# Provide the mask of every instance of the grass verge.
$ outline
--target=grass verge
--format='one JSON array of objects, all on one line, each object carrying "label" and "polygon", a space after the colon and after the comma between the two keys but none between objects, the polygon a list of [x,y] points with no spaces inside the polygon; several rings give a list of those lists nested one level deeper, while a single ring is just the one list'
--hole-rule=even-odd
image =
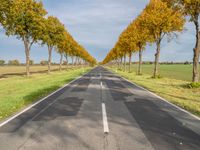
[{"label": "grass verge", "polygon": [[160,96],[177,105],[184,109],[188,110],[189,111],[198,116],[200,116],[200,88],[197,88],[191,89],[186,86],[187,84],[188,86],[189,82],[181,80],[173,79],[168,78],[152,79],[150,75],[145,74],[141,76],[136,75],[136,73],[130,73],[117,70],[114,68],[107,68],[110,70],[116,73],[116,70],[118,74],[135,83],[155,93]]},{"label": "grass verge", "polygon": [[37,74],[33,75],[29,78],[23,77],[15,77],[7,78],[0,80],[0,88],[1,86],[0,93],[0,120],[4,119],[9,116],[10,116],[21,109],[39,99],[43,97],[44,97],[57,89],[61,87],[65,84],[71,81],[77,77],[85,73],[91,69],[89,67],[84,69],[82,68],[76,69],[72,69],[59,72],[54,72],[49,75],[47,74]]}]

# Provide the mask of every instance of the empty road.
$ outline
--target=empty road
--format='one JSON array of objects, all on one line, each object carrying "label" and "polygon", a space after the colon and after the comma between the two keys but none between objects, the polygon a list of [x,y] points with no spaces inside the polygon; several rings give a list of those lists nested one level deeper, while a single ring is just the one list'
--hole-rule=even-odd
[{"label": "empty road", "polygon": [[97,67],[87,74],[47,98],[43,101],[33,107],[1,127],[0,128],[0,150],[200,150],[200,120],[164,101],[158,97],[139,87],[130,83],[114,74],[102,67]]}]

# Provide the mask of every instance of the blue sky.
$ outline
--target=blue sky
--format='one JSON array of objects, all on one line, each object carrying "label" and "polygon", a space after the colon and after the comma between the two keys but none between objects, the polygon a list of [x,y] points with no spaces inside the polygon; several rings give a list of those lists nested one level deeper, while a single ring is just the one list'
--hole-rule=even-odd
[{"label": "blue sky", "polygon": [[[89,52],[92,55],[99,61],[102,61],[106,55],[116,42],[120,34],[130,22],[140,14],[144,7],[145,7],[149,0],[61,0],[57,1],[53,0],[43,0],[44,6],[51,15],[57,16],[65,25],[67,29],[79,43],[85,47]],[[192,50],[194,46],[195,40],[195,32],[194,27],[192,23],[187,23],[185,27],[187,30],[180,34],[179,35],[178,39],[174,40],[169,43],[168,44],[166,38],[162,44],[161,57],[161,61],[192,61]],[[14,37],[9,37],[5,36],[3,31],[1,28],[0,37],[0,59],[8,60],[13,59],[18,59],[22,62],[25,62],[24,46],[22,42]],[[36,44],[35,44],[31,51],[31,57],[35,62],[39,62],[41,60],[47,60],[47,48],[44,46],[42,47]],[[147,47],[144,53],[144,60],[154,60],[155,46],[147,46]],[[59,55],[54,52],[53,57],[53,62],[59,62]],[[137,54],[132,58],[137,61]]]}]

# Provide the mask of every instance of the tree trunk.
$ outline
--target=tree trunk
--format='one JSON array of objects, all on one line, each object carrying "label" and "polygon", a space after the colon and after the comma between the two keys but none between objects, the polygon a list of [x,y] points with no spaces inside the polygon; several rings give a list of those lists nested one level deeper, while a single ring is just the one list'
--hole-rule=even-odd
[{"label": "tree trunk", "polygon": [[65,53],[66,65],[68,68],[68,55],[66,54]]},{"label": "tree trunk", "polygon": [[72,63],[72,67],[74,64],[74,56],[71,56]]},{"label": "tree trunk", "polygon": [[67,63],[68,65],[68,55],[64,54],[66,55],[64,55]]},{"label": "tree trunk", "polygon": [[140,49],[139,52],[139,62],[138,71],[138,75],[142,75],[142,49]]},{"label": "tree trunk", "polygon": [[123,57],[122,55],[120,64],[120,68],[122,71],[123,65]]},{"label": "tree trunk", "polygon": [[124,54],[124,72],[126,72],[126,54]]},{"label": "tree trunk", "polygon": [[76,57],[75,55],[74,62],[74,66],[76,66]]},{"label": "tree trunk", "polygon": [[119,58],[117,59],[118,69],[120,69],[120,59]]},{"label": "tree trunk", "polygon": [[132,52],[130,52],[129,57],[129,74],[131,71],[131,62],[132,56]]},{"label": "tree trunk", "polygon": [[76,65],[78,65],[78,57],[76,57]]},{"label": "tree trunk", "polygon": [[196,30],[196,43],[195,47],[193,51],[194,51],[193,64],[193,82],[199,82],[199,63],[200,47],[200,34],[199,27],[198,18],[195,22]]},{"label": "tree trunk", "polygon": [[48,74],[50,74],[51,70],[51,65],[52,61],[51,63],[52,59],[52,51],[53,47],[52,46],[48,46],[48,56],[49,54],[48,63]]},{"label": "tree trunk", "polygon": [[30,49],[28,40],[25,38],[24,37],[24,41],[23,39],[25,48],[26,60],[26,76],[29,77],[30,75]]},{"label": "tree trunk", "polygon": [[81,58],[79,57],[78,61],[79,59],[79,65],[81,65]]},{"label": "tree trunk", "polygon": [[60,67],[59,69],[61,72],[62,68],[63,58],[63,54],[60,54]]},{"label": "tree trunk", "polygon": [[160,49],[161,39],[159,39],[156,43],[157,48],[155,56],[155,62],[154,73],[153,77],[156,78],[158,76],[159,68],[159,61],[160,53]]},{"label": "tree trunk", "polygon": [[77,55],[75,58],[75,66],[77,66]]}]

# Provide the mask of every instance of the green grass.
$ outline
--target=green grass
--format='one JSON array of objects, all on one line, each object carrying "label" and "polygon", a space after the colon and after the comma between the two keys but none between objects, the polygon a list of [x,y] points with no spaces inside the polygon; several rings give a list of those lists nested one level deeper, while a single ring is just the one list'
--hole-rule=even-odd
[{"label": "green grass", "polygon": [[0,93],[0,120],[5,118],[13,114],[26,106],[43,97],[47,95],[53,91],[61,87],[65,84],[86,72],[90,69],[88,66],[87,68],[72,69],[59,72],[54,72],[49,75],[47,74],[37,74],[33,75],[29,78],[23,77],[12,77],[8,78],[0,79],[0,88],[1,86]]},{"label": "green grass", "polygon": [[[200,88],[197,88],[191,89],[186,86],[190,83],[187,81],[179,80],[170,78],[166,78],[154,79],[151,78],[151,76],[152,75],[144,74],[141,76],[136,75],[136,73],[135,72],[129,73],[121,71],[118,70],[117,73],[122,76],[135,83],[155,93],[173,103],[199,116],[200,116]],[[116,72],[116,68],[108,68],[111,70],[115,72]],[[183,76],[185,75],[178,74],[180,75],[176,75],[176,77]],[[165,67],[168,68],[168,66]],[[179,70],[178,67],[177,70]],[[176,72],[176,70],[173,71]]]},{"label": "green grass", "polygon": [[[161,77],[163,76],[164,77],[175,79],[187,81],[192,81],[192,65],[175,64],[171,65],[160,65],[159,69]],[[153,73],[154,65],[148,65],[144,64],[142,67],[143,73],[146,74],[153,75]],[[137,70],[138,65],[136,64],[135,64],[131,66],[131,70],[132,72],[136,72]],[[128,67],[127,65],[127,69],[128,71]]]}]

